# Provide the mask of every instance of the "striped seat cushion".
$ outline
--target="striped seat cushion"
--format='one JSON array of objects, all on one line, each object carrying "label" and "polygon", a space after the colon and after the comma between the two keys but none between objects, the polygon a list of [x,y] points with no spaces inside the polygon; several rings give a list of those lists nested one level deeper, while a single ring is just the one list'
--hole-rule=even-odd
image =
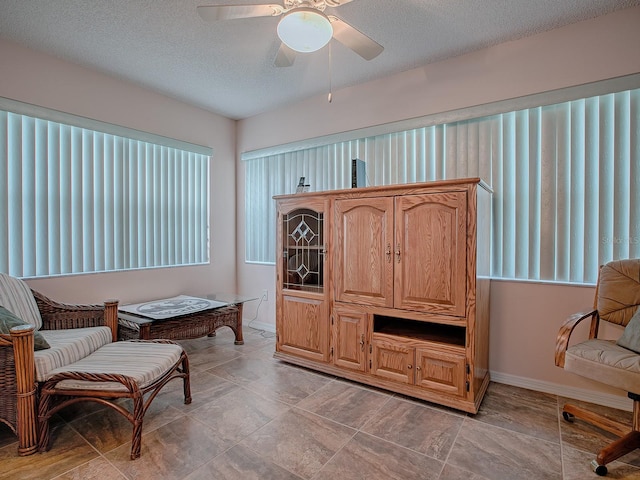
[{"label": "striped seat cushion", "polygon": [[0,305],[4,307],[23,321],[33,325],[37,331],[42,327],[42,319],[34,297],[28,285],[22,280],[0,272]]},{"label": "striped seat cushion", "polygon": [[51,348],[34,352],[36,379],[39,383],[46,380],[52,370],[77,362],[112,341],[111,328],[104,326],[72,329],[52,330],[39,330]]},{"label": "striped seat cushion", "polygon": [[[179,362],[183,349],[180,345],[149,342],[121,341],[105,345],[90,355],[72,364],[49,371],[48,378],[58,373],[67,372],[79,372],[95,374],[119,374],[128,376],[134,379],[139,388],[145,387],[173,368]],[[108,391],[128,391],[120,382],[95,382],[75,379],[73,380],[64,380],[58,383],[56,388],[85,390]]]}]

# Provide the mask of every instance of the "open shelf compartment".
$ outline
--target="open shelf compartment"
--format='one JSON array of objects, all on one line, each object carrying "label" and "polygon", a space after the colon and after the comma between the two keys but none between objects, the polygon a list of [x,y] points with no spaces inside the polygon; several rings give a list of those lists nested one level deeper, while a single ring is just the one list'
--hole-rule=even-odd
[{"label": "open shelf compartment", "polygon": [[373,333],[379,333],[422,341],[434,342],[464,347],[466,342],[466,327],[449,325],[431,322],[406,319],[381,315],[374,315],[373,322]]}]

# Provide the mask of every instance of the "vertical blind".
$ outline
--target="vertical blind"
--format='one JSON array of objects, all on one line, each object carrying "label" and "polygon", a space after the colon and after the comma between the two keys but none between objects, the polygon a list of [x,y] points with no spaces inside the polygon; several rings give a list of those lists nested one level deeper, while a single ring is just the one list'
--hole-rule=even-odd
[{"label": "vertical blind", "polygon": [[19,277],[28,277],[206,263],[209,259],[209,156],[5,111],[0,111],[0,271]]},{"label": "vertical blind", "polygon": [[493,188],[492,276],[502,278],[587,283],[595,283],[599,265],[613,259],[640,257],[640,89],[622,92],[462,121],[436,125],[254,159],[245,161],[246,199],[246,261],[272,263],[275,259],[275,204],[271,197],[278,194],[293,193],[299,177],[305,176],[312,192],[350,187],[350,162],[354,157],[366,161],[367,185],[383,185],[471,177],[480,177]]}]

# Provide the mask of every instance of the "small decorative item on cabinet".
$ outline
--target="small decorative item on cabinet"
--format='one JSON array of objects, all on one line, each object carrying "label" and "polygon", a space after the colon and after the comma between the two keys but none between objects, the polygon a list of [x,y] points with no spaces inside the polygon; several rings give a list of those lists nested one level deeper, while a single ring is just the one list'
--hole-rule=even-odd
[{"label": "small decorative item on cabinet", "polygon": [[306,184],[305,181],[305,176],[301,177],[300,178],[299,182],[296,188],[296,193],[303,193],[308,192],[310,188],[310,184]]}]

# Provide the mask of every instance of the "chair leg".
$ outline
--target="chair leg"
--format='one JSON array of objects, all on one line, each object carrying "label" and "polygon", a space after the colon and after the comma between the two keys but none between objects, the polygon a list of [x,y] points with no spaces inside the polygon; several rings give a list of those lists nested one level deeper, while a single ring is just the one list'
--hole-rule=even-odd
[{"label": "chair leg", "polygon": [[627,454],[640,447],[640,431],[632,431],[624,436],[608,445],[599,452],[596,460],[599,465],[605,465]]},{"label": "chair leg", "polygon": [[627,434],[630,429],[628,425],[612,420],[583,408],[570,404],[565,404],[563,408],[563,416],[567,421],[571,421],[571,417],[578,418],[617,436],[622,436]]},{"label": "chair leg", "polygon": [[607,474],[607,469],[606,465],[618,459],[640,447],[640,395],[629,393],[629,397],[633,399],[633,414],[632,427],[630,432],[628,426],[581,408],[574,405],[566,404],[563,408],[563,416],[567,421],[571,421],[574,416],[616,435],[620,438],[609,444],[599,451],[596,459],[591,462],[592,468],[596,474],[603,476]]},{"label": "chair leg", "polygon": [[619,439],[608,445],[599,452],[596,460],[599,465],[605,465],[627,454],[640,447],[640,396],[629,392],[629,396],[633,401],[633,423],[631,432],[624,435]]}]

